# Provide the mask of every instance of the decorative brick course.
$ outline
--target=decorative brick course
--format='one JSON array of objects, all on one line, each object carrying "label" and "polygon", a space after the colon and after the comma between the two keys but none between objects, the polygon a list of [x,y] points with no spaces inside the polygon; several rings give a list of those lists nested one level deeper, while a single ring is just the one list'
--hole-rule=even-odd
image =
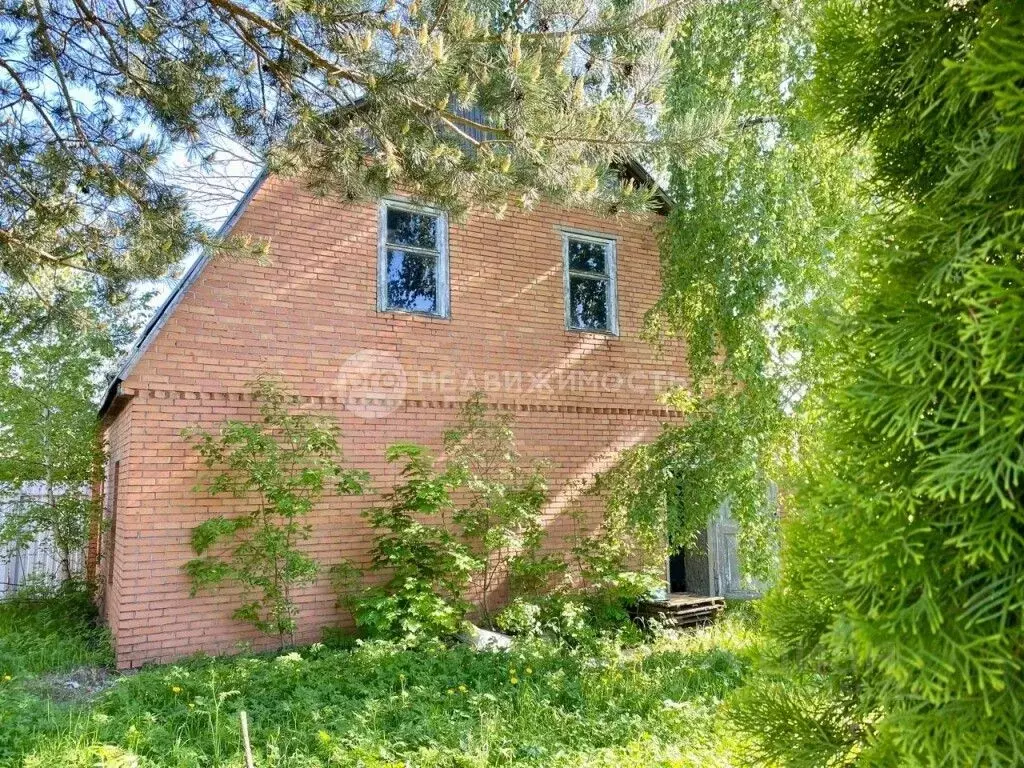
[{"label": "decorative brick course", "polygon": [[[644,314],[659,296],[658,216],[606,219],[544,204],[532,212],[512,211],[503,219],[479,212],[450,226],[451,318],[443,319],[376,311],[377,205],[343,203],[315,198],[294,181],[270,177],[252,199],[233,231],[269,241],[269,263],[219,256],[206,265],[125,380],[106,427],[110,460],[120,462],[113,574],[103,602],[121,668],[169,660],[197,651],[224,654],[243,641],[261,648],[274,644],[229,617],[238,597],[229,587],[191,599],[181,566],[190,556],[189,531],[208,516],[244,508],[236,500],[207,498],[192,491],[202,468],[179,432],[190,425],[215,427],[226,419],[251,417],[255,411],[244,385],[262,372],[276,376],[301,395],[306,407],[330,414],[341,424],[347,465],[370,470],[377,488],[387,488],[395,473],[382,459],[386,444],[411,440],[437,448],[460,403],[476,389],[484,389],[492,406],[515,413],[517,438],[525,455],[549,460],[552,494],[545,516],[555,545],[569,530],[570,487],[612,464],[618,451],[652,437],[674,414],[659,404],[656,394],[685,373],[683,349],[672,341],[659,353],[639,338]],[[619,337],[565,330],[561,228],[575,228],[617,237]],[[310,518],[315,531],[308,550],[327,566],[344,558],[366,561],[370,533],[360,512],[372,498],[330,498]],[[346,626],[349,621],[325,580],[300,592],[299,642],[315,641],[324,626]]]}]

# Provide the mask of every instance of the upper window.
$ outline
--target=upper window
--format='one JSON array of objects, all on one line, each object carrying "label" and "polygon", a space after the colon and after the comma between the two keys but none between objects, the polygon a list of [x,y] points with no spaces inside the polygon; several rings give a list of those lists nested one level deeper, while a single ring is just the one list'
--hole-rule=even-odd
[{"label": "upper window", "polygon": [[448,268],[447,221],[442,212],[387,200],[381,206],[378,270],[378,306],[381,311],[402,311],[448,317]]},{"label": "upper window", "polygon": [[591,331],[617,334],[615,254],[615,241],[576,234],[565,234],[563,244],[565,273],[566,327],[572,330]]}]

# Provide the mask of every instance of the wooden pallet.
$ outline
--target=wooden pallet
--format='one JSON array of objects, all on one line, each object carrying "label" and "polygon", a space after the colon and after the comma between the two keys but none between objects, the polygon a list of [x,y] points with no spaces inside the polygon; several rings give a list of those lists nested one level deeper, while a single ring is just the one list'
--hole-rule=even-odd
[{"label": "wooden pallet", "polygon": [[679,628],[705,625],[714,621],[725,608],[725,598],[695,595],[688,593],[675,593],[662,600],[645,601],[637,605],[631,612],[636,623],[643,625],[653,620],[665,626]]}]

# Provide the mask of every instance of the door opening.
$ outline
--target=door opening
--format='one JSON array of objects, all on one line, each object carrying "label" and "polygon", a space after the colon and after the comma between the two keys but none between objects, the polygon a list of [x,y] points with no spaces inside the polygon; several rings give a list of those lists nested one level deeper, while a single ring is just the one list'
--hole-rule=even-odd
[{"label": "door opening", "polygon": [[683,593],[687,591],[686,586],[686,580],[685,557],[684,552],[681,550],[669,556],[668,563],[668,571],[669,593]]}]

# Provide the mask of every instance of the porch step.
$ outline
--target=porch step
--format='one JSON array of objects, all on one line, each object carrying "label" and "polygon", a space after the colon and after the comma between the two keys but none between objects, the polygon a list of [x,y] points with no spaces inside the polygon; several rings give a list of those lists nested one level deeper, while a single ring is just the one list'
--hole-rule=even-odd
[{"label": "porch step", "polygon": [[673,593],[663,600],[651,600],[642,602],[633,608],[631,613],[635,621],[642,625],[652,619],[657,619],[661,624],[671,627],[679,628],[705,625],[714,621],[725,608],[725,600],[721,597],[702,596],[688,593]]}]

